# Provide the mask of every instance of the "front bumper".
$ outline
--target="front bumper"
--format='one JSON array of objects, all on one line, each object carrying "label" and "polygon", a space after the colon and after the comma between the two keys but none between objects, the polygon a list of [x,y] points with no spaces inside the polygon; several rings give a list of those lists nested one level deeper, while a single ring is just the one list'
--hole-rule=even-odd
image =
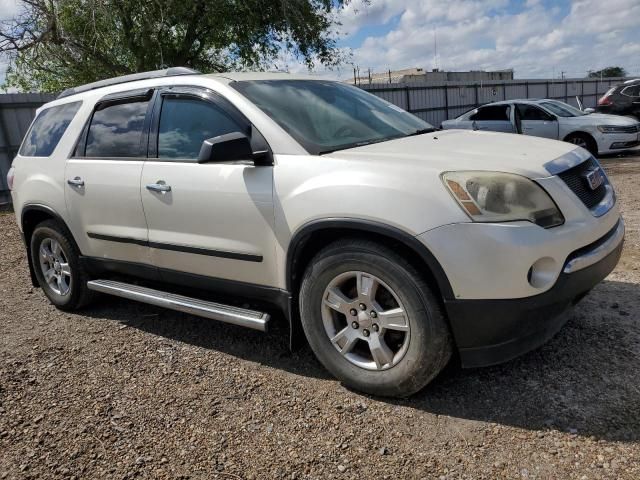
[{"label": "front bumper", "polygon": [[444,300],[463,367],[473,367],[486,366],[504,362],[538,347],[552,337],[564,324],[569,317],[564,314],[569,306],[574,305],[615,268],[622,252],[624,233],[624,224],[621,217],[615,227],[601,239],[572,253],[566,260],[563,270],[552,287],[543,293],[531,297],[512,299]]},{"label": "front bumper", "polygon": [[640,145],[640,133],[637,132],[633,133],[602,133],[597,136],[598,149],[600,154],[605,153],[609,153],[632,148]]}]

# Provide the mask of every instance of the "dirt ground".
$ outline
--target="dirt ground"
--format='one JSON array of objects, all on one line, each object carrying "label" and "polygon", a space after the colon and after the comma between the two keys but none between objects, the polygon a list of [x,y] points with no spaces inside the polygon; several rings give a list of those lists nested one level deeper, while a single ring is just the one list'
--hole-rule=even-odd
[{"label": "dirt ground", "polygon": [[445,478],[640,479],[640,209],[640,155],[602,160],[617,190],[627,226],[626,248],[618,268],[572,311],[570,320],[557,336],[540,349],[498,367],[470,370],[451,367],[421,393],[407,400],[393,401],[368,397],[345,389],[325,372],[307,348],[292,354],[287,350],[287,328],[277,323],[268,335],[127,301],[106,297],[79,315],[57,311],[29,281],[23,247],[12,215],[0,215],[0,479],[47,478],[82,479],[172,478],[209,479],[348,479]]}]

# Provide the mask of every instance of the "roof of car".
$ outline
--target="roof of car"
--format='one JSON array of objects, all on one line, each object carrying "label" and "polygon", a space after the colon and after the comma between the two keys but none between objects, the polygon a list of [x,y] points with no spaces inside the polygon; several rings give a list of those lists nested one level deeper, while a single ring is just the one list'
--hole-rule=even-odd
[{"label": "roof of car", "polygon": [[279,80],[321,80],[320,78],[309,75],[290,74],[285,72],[230,72],[210,74],[204,75],[197,71],[183,67],[173,67],[168,69],[137,73],[118,77],[110,78],[91,83],[70,88],[59,94],[58,98],[64,98],[81,93],[113,86],[131,83],[146,80],[189,75],[190,76],[196,75],[200,77],[210,78],[223,83],[230,83],[236,81]]},{"label": "roof of car", "polygon": [[493,102],[488,103],[480,106],[497,105],[509,104],[515,102],[519,103],[534,104],[538,104],[543,102],[556,101],[552,99],[536,98],[531,98],[527,99],[514,99],[504,100]]},{"label": "roof of car", "polygon": [[205,75],[207,77],[219,79],[224,79],[230,82],[233,81],[248,81],[271,80],[327,80],[311,75],[297,74],[293,74],[285,72],[226,72],[224,73],[217,73]]}]

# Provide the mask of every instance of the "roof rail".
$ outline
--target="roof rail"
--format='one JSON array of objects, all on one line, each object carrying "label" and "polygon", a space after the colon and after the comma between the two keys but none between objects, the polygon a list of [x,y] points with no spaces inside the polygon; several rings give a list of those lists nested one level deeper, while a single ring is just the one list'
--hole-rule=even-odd
[{"label": "roof rail", "polygon": [[184,75],[200,74],[202,72],[185,67],[172,67],[166,69],[137,73],[103,80],[67,89],[60,93],[57,98],[62,98],[79,93],[88,91],[108,86],[142,80],[165,77]]}]

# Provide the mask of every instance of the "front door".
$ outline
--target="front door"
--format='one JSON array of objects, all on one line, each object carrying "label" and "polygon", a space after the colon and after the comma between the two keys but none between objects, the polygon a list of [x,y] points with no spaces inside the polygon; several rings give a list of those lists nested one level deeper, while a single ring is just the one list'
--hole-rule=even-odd
[{"label": "front door", "polygon": [[113,260],[147,264],[152,264],[147,243],[148,233],[140,195],[140,183],[146,152],[147,135],[145,131],[150,113],[152,91],[146,90],[111,95],[98,102],[73,156],[67,160],[65,170],[65,196],[69,217],[69,226],[83,254],[109,261]]},{"label": "front door", "polygon": [[553,139],[558,139],[559,135],[559,124],[555,117],[534,105],[526,104],[515,104],[520,117],[522,134]]},{"label": "front door", "polygon": [[[144,209],[149,229],[149,243],[153,260],[165,280],[172,281],[182,278],[196,279],[201,276],[262,285],[275,285],[276,276],[273,190],[273,168],[269,166],[255,166],[250,160],[225,163],[198,163],[197,158],[204,140],[231,132],[251,133],[251,127],[248,121],[228,103],[212,92],[194,88],[168,88],[161,92],[154,108],[149,158],[143,169],[141,188]],[[175,275],[177,271],[194,274],[199,277]]]}]

